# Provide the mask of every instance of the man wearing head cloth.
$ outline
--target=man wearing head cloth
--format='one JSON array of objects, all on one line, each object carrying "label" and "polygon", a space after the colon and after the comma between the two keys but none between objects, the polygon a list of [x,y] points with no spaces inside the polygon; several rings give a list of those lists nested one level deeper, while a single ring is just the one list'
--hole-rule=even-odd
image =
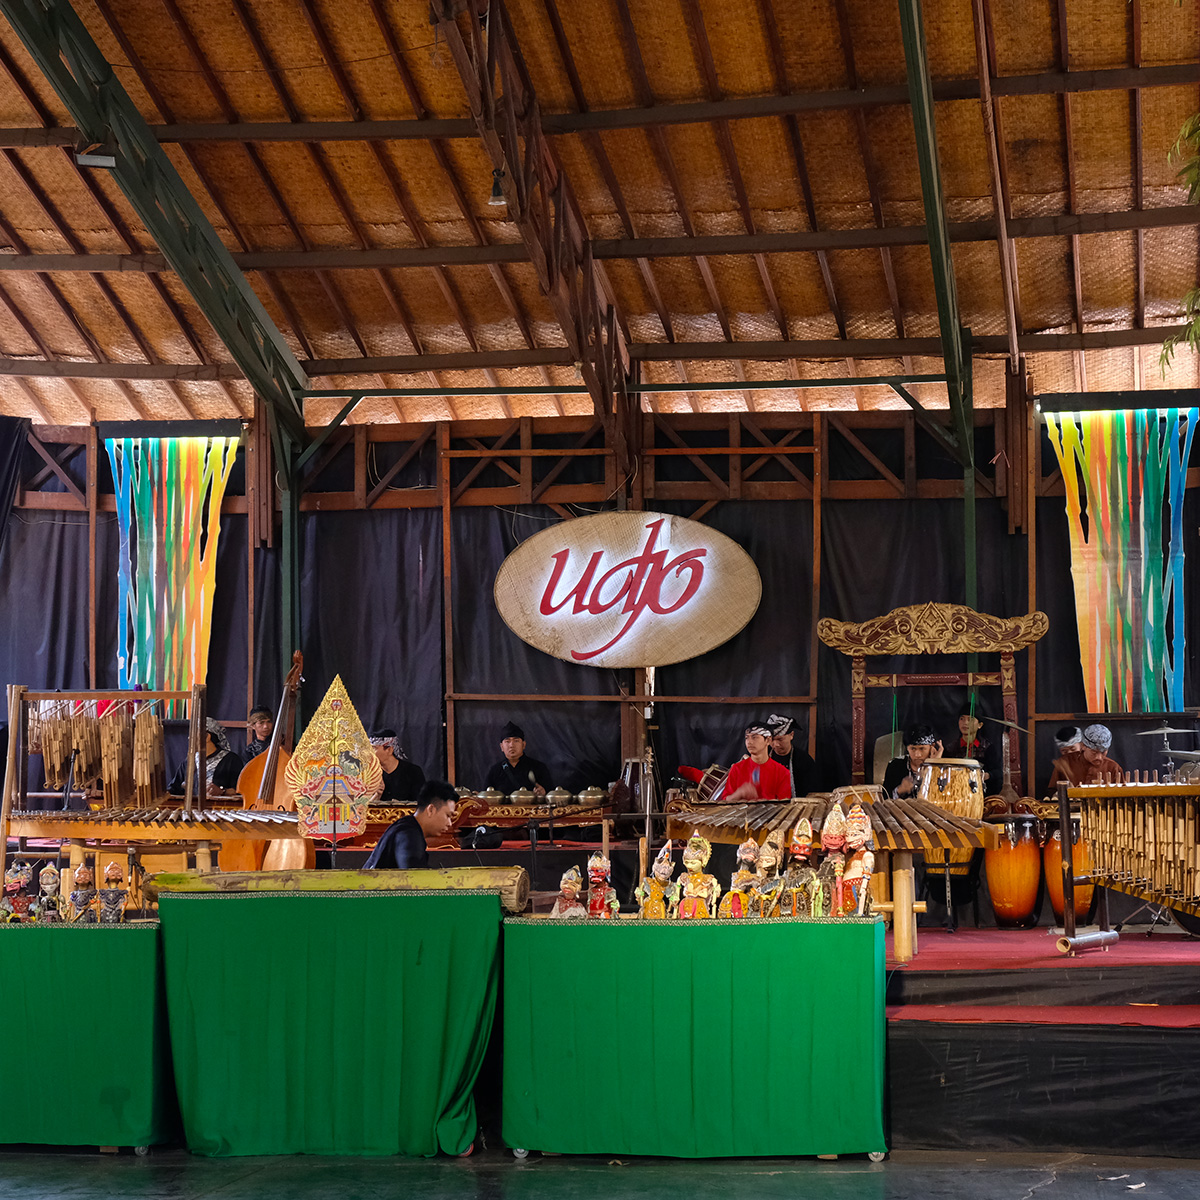
[{"label": "man wearing head cloth", "polygon": [[422,768],[408,760],[402,748],[396,730],[385,728],[371,732],[370,741],[383,771],[383,791],[374,803],[382,805],[404,805],[415,804],[421,787],[426,781]]},{"label": "man wearing head cloth", "polygon": [[1109,757],[1107,753],[1111,745],[1112,735],[1108,728],[1100,724],[1091,724],[1083,730],[1081,741],[1081,757],[1084,761],[1086,773],[1082,782],[1086,784],[1112,782],[1121,782],[1124,777],[1123,769],[1119,763]]},{"label": "man wearing head cloth", "polygon": [[544,798],[551,785],[551,779],[548,769],[544,763],[525,754],[526,742],[524,731],[510,720],[501,731],[501,747],[504,757],[489,770],[485,783],[486,788],[494,788],[506,797],[521,789],[531,790],[538,799]]},{"label": "man wearing head cloth", "polygon": [[1088,769],[1088,765],[1082,754],[1082,742],[1083,732],[1078,726],[1069,725],[1058,728],[1055,735],[1055,746],[1057,755],[1052,764],[1052,771],[1048,785],[1048,791],[1052,796],[1056,791],[1059,782],[1065,782],[1072,787],[1078,786],[1084,782]]},{"label": "man wearing head cloth", "polygon": [[795,722],[793,718],[778,714],[771,714],[766,723],[771,732],[771,758],[788,770],[791,783],[791,796],[805,796],[819,790],[817,766],[805,750],[795,747]]},{"label": "man wearing head cloth", "polygon": [[906,755],[893,759],[888,763],[882,784],[885,795],[897,798],[905,798],[916,793],[918,769],[928,758],[941,758],[943,754],[942,743],[929,725],[916,725],[907,732],[905,742]]},{"label": "man wearing head cloth", "polygon": [[723,797],[729,803],[750,802],[760,800],[784,800],[793,797],[791,773],[770,756],[772,731],[766,723],[753,723],[745,729],[746,756],[730,767],[725,783]]}]

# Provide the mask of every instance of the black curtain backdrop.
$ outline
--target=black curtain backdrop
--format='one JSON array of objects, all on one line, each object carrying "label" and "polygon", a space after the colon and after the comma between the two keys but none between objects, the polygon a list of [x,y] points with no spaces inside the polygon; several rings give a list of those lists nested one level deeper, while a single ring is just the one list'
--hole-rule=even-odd
[{"label": "black curtain backdrop", "polygon": [[[441,512],[425,509],[304,514],[301,535],[305,678],[301,715],[311,714],[336,672],[340,673],[366,727],[388,724],[398,729],[410,757],[431,776],[445,773]],[[808,691],[810,653],[818,662],[817,756],[827,787],[849,780],[850,659],[823,646],[811,647],[811,504],[798,502],[727,502],[710,512],[709,523],[745,547],[759,567],[765,589],[759,611],[741,634],[702,657],[657,670],[654,742],[665,777],[680,763],[730,762],[742,752],[740,730],[750,718],[768,715],[759,705],[672,704],[669,695],[802,695]],[[964,600],[962,506],[958,501],[825,501],[820,615],[859,622],[908,603]],[[44,687],[87,687],[87,526],[81,514],[15,509],[0,551],[0,681]],[[612,697],[632,674],[570,664],[536,651],[514,636],[496,613],[491,591],[505,554],[556,517],[537,506],[524,510],[460,509],[453,512],[454,691],[486,697],[564,693]],[[571,790],[615,780],[620,770],[618,704],[605,700],[560,703],[487,699],[457,702],[456,778],[474,787],[499,757],[499,728],[510,718],[526,729],[530,753],[548,763],[554,780]],[[1063,502],[1051,496],[1038,506],[1038,605],[1050,616],[1050,632],[1038,648],[1037,689],[1039,711],[1081,711],[1084,706]],[[247,706],[246,519],[231,514],[223,519],[208,677],[211,713],[225,720],[244,720]],[[1010,536],[1000,502],[982,499],[978,504],[979,608],[1005,617],[1026,612],[1026,539]],[[256,549],[254,701],[276,707],[282,683],[278,633],[279,561],[277,549]],[[116,521],[102,512],[97,533],[99,686],[115,686]],[[895,694],[899,727],[921,720],[950,737],[963,693],[911,687]],[[1133,735],[1155,721],[1113,721],[1114,755],[1129,768],[1158,767],[1154,740]],[[1184,703],[1197,705],[1197,596],[1200,550],[1188,558],[1186,586],[1190,617]],[[892,693],[869,694],[868,743],[892,729]],[[877,671],[964,670],[966,659],[875,660]],[[1039,732],[1039,786],[1048,776],[1054,725]],[[1017,656],[1019,711],[1025,720],[1026,655]],[[1194,531],[1200,521],[1200,497],[1188,496],[1184,527]],[[1001,715],[998,688],[981,694],[983,715]],[[10,447],[12,426],[5,422],[1,447]]]},{"label": "black curtain backdrop", "polygon": [[10,417],[0,417],[0,547],[2,547],[14,500],[29,430],[29,422],[25,419]]}]

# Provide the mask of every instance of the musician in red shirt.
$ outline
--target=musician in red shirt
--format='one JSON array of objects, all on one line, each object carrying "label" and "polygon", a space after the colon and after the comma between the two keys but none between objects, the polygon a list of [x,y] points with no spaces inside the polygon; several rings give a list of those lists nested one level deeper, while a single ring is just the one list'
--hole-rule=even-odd
[{"label": "musician in red shirt", "polygon": [[766,725],[752,724],[745,730],[745,743],[748,756],[733,764],[728,772],[723,795],[727,802],[734,803],[761,800],[786,800],[792,797],[791,777],[788,770],[770,757],[772,732]]}]

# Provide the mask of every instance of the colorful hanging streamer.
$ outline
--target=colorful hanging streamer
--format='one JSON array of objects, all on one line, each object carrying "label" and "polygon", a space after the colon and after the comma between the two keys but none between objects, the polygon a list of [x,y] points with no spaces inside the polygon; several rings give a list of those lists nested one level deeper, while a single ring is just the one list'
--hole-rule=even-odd
[{"label": "colorful hanging streamer", "polygon": [[118,680],[121,689],[139,686],[149,690],[187,690],[206,678],[222,499],[237,452],[238,438],[170,438],[166,439],[110,439],[105,442],[114,478],[120,539],[118,555]]},{"label": "colorful hanging streamer", "polygon": [[1071,547],[1071,564],[1085,690],[1089,712],[1182,711],[1185,642],[1183,508],[1186,472],[1198,409],[1145,410],[1046,415],[1047,428],[1064,478]]}]

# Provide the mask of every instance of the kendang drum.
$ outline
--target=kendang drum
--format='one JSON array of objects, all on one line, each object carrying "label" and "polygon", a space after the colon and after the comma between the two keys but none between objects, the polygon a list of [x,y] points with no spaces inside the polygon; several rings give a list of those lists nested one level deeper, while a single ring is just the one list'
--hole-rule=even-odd
[{"label": "kendang drum", "polygon": [[[1046,888],[1056,920],[1061,924],[1064,912],[1062,860],[1062,847],[1060,822],[1054,821],[1047,824],[1048,833],[1045,841],[1044,856]],[[1089,874],[1093,868],[1087,841],[1080,836],[1080,818],[1074,815],[1071,819],[1072,841],[1072,860],[1073,872],[1076,877]],[[1074,907],[1076,920],[1081,923],[1087,920],[1092,904],[1095,888],[1093,884],[1077,885],[1074,889]]]},{"label": "kendang drum", "polygon": [[832,803],[840,802],[848,812],[855,804],[870,805],[878,799],[882,798],[884,794],[882,786],[874,784],[856,784],[836,788],[829,796]]},{"label": "kendang drum", "polygon": [[[976,759],[927,759],[918,769],[917,798],[942,808],[956,815],[978,820],[982,818],[984,803],[984,774],[980,763]],[[925,851],[926,870],[940,874],[946,870],[946,856],[949,855],[949,873],[953,876],[967,876],[974,851],[970,849],[930,850]]]},{"label": "kendang drum", "polygon": [[1042,871],[1042,850],[1035,832],[1036,819],[1030,816],[1014,816],[1004,821],[1004,834],[997,849],[987,849],[984,854],[987,882],[997,926],[1003,928],[1025,928],[1035,923],[1038,894]]},{"label": "kendang drum", "polygon": [[703,803],[718,803],[723,799],[728,768],[714,764],[705,770],[697,786],[698,802]]}]

